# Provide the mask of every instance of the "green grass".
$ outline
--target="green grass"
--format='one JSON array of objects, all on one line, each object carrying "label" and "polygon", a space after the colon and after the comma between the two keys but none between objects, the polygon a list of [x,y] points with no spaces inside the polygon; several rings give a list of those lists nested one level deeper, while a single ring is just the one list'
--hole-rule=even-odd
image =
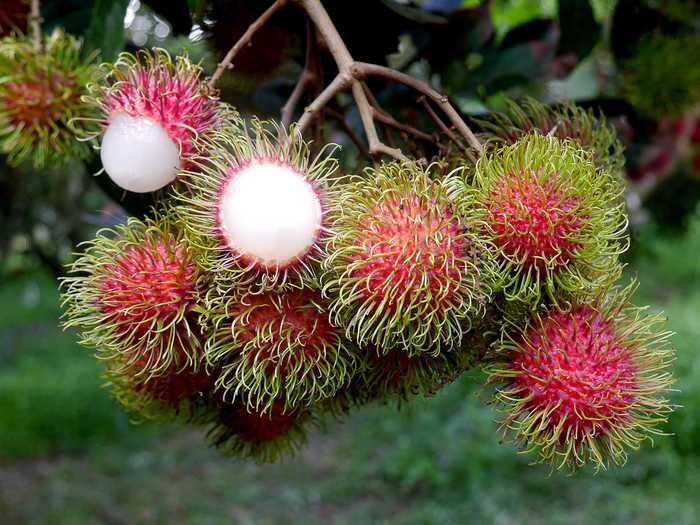
[{"label": "green grass", "polygon": [[307,447],[294,459],[266,466],[228,460],[207,447],[200,431],[159,427],[133,427],[99,386],[98,367],[89,353],[76,347],[73,334],[63,334],[56,328],[58,311],[52,281],[40,276],[0,287],[0,459],[0,517],[7,524],[171,524],[273,524],[288,523],[311,524],[448,524],[457,523],[502,524],[697,524],[700,513],[700,419],[696,415],[700,407],[700,284],[695,277],[700,266],[694,246],[697,240],[692,235],[670,242],[647,237],[630,274],[638,273],[642,283],[636,299],[666,310],[678,352],[675,370],[680,382],[673,401],[682,405],[665,429],[675,435],[658,439],[657,444],[631,456],[627,467],[597,474],[587,471],[571,476],[528,464],[529,457],[518,454],[510,445],[499,443],[492,410],[479,399],[474,378],[465,378],[432,398],[415,402],[399,410],[377,405],[355,413],[343,424],[330,422],[327,428],[312,435]]}]

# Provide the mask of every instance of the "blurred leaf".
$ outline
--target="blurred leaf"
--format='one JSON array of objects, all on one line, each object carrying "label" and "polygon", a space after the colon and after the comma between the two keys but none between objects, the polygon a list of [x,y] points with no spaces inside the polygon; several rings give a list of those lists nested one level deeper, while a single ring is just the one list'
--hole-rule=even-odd
[{"label": "blurred leaf", "polygon": [[447,24],[447,19],[438,15],[429,13],[424,10],[392,0],[381,0],[382,3],[398,14],[407,19],[419,23],[442,24]]},{"label": "blurred leaf", "polygon": [[561,32],[557,55],[573,53],[580,61],[588,56],[601,37],[601,26],[596,22],[592,6],[589,0],[559,0],[559,24]]},{"label": "blurred leaf", "polygon": [[89,53],[97,49],[101,51],[102,61],[112,61],[124,48],[126,40],[124,29],[124,19],[129,0],[96,0],[92,11],[91,22],[86,32],[85,45],[85,51]]},{"label": "blurred leaf", "polygon": [[641,39],[645,36],[658,31],[665,34],[674,35],[680,28],[679,24],[667,18],[660,12],[645,5],[638,0],[619,0],[613,15],[610,39],[611,47],[616,60],[623,60],[629,58],[634,54]]}]

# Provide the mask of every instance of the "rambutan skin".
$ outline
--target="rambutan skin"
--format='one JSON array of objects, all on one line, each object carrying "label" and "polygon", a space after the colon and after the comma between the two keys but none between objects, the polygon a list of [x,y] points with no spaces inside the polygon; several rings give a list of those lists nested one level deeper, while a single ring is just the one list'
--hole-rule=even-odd
[{"label": "rambutan skin", "polygon": [[534,132],[553,136],[562,141],[570,140],[588,152],[595,166],[613,175],[623,175],[624,163],[624,148],[612,126],[608,123],[603,114],[596,114],[592,109],[586,110],[571,103],[553,107],[547,107],[535,99],[528,97],[521,101],[506,100],[505,111],[491,115],[486,119],[476,120],[485,131],[482,136],[486,141],[489,148],[504,144],[513,144],[524,137]]},{"label": "rambutan skin", "polygon": [[574,143],[533,133],[515,143],[492,150],[479,160],[473,180],[451,179],[452,197],[476,216],[478,232],[495,247],[495,255],[500,266],[494,289],[503,292],[508,300],[537,304],[545,296],[556,302],[564,296],[593,296],[617,279],[622,271],[618,256],[628,248],[626,233],[627,222],[622,194],[623,188],[617,177],[595,167],[589,154]]},{"label": "rambutan skin", "polygon": [[221,104],[204,82],[202,68],[192,63],[187,56],[178,56],[173,59],[164,49],[145,50],[141,49],[136,54],[122,53],[114,63],[102,66],[103,73],[100,81],[89,85],[89,95],[83,98],[84,102],[95,107],[100,116],[88,123],[94,124],[85,136],[94,137],[101,136],[114,117],[122,112],[132,117],[145,118],[157,123],[178,147],[181,159],[186,161],[198,151],[197,140],[210,134],[222,125],[226,118],[231,116],[225,105]]},{"label": "rambutan skin", "polygon": [[257,294],[249,293],[220,295],[212,288],[207,298],[208,336],[205,353],[208,365],[222,369],[216,385],[225,393],[226,400],[240,403],[259,412],[266,412],[272,409],[274,403],[281,402],[289,409],[305,407],[332,396],[350,380],[358,364],[354,352],[345,342],[341,330],[331,325],[325,302],[318,291],[308,289],[300,290],[294,289],[272,290]]},{"label": "rambutan skin", "polygon": [[345,327],[347,336],[358,345],[375,347],[381,352],[403,347],[411,356],[422,352],[438,353],[459,346],[463,333],[469,330],[471,321],[480,315],[489,295],[485,274],[489,272],[488,247],[470,232],[469,216],[458,214],[448,197],[445,182],[432,180],[430,171],[408,162],[390,164],[367,170],[365,177],[350,177],[334,191],[333,205],[329,213],[331,234],[324,263],[323,292],[330,300],[333,324]]},{"label": "rambutan skin", "polygon": [[[184,188],[175,192],[179,213],[187,227],[186,232],[189,242],[199,248],[198,263],[214,276],[215,281],[220,284],[231,283],[244,284],[260,291],[286,285],[301,288],[316,278],[327,236],[326,212],[327,208],[327,190],[331,179],[339,165],[333,156],[336,146],[328,145],[315,158],[311,158],[309,146],[296,131],[289,134],[275,123],[253,119],[249,123],[235,118],[210,140],[204,141],[207,153],[194,158],[192,171],[183,171]],[[222,209],[229,185],[236,176],[256,167],[275,166],[299,175],[302,181],[315,196],[312,206],[319,207],[319,222],[315,239],[295,256],[284,261],[264,260],[236,245],[225,223],[225,214]],[[270,186],[269,191],[276,192],[275,199],[284,198],[279,187]],[[279,230],[283,231],[288,224],[279,223]]]},{"label": "rambutan skin", "polygon": [[25,37],[6,37],[0,41],[0,77],[4,78],[0,85],[0,146],[11,164],[17,165],[29,158],[37,169],[52,165],[63,165],[71,159],[85,160],[93,154],[89,144],[76,140],[75,128],[71,124],[76,119],[92,118],[93,110],[81,102],[81,98],[86,92],[86,85],[99,76],[97,66],[92,63],[94,56],[84,61],[81,57],[81,46],[79,41],[60,30],[55,30],[51,35],[46,37],[43,51],[39,52],[34,49],[29,39]]},{"label": "rambutan skin", "polygon": [[76,328],[81,332],[81,344],[96,350],[99,357],[110,362],[113,368],[147,378],[187,367],[196,370],[202,362],[203,351],[198,323],[199,298],[203,287],[202,274],[194,263],[190,248],[184,241],[180,226],[173,219],[171,211],[163,210],[143,222],[132,217],[127,224],[99,232],[97,238],[86,245],[84,252],[72,265],[70,276],[62,280],[62,303],[65,309],[63,323],[66,328]]},{"label": "rambutan skin", "polygon": [[242,403],[222,404],[214,411],[208,434],[210,440],[224,455],[244,459],[248,459],[261,463],[270,463],[278,460],[282,457],[292,455],[305,443],[305,427],[315,422],[309,411],[284,409],[284,402],[275,401],[269,410],[264,413],[246,406]]},{"label": "rambutan skin", "polygon": [[629,288],[621,291],[615,290],[591,303],[575,303],[566,310],[553,308],[535,317],[526,329],[511,334],[499,344],[488,368],[491,382],[499,385],[495,398],[508,409],[502,426],[513,431],[516,441],[527,449],[536,451],[540,459],[556,466],[580,467],[592,462],[596,468],[605,468],[609,463],[622,464],[627,460],[627,449],[637,449],[643,441],[660,432],[655,426],[665,421],[671,407],[665,396],[673,382],[668,369],[673,352],[666,344],[671,333],[658,330],[663,321],[659,316],[646,316],[641,309],[629,307],[628,298],[631,292]]}]

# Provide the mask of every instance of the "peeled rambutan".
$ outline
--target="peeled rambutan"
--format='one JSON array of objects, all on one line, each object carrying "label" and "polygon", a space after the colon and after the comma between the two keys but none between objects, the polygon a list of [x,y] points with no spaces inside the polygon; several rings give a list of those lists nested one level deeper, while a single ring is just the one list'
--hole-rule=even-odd
[{"label": "peeled rambutan", "polygon": [[203,352],[198,322],[197,304],[201,286],[201,274],[192,259],[191,251],[171,213],[166,211],[142,222],[132,217],[127,224],[101,231],[96,239],[87,244],[85,251],[73,264],[70,277],[63,279],[64,326],[77,328],[81,333],[81,344],[96,349],[99,357],[110,362],[111,367],[118,370],[127,370],[128,374],[149,378],[188,367],[195,371],[202,362]]},{"label": "peeled rambutan", "polygon": [[311,417],[306,411],[284,409],[284,402],[278,401],[273,403],[270,409],[264,413],[239,403],[219,406],[208,434],[211,442],[225,454],[235,457],[254,460],[263,463],[274,462],[284,455],[292,454],[299,449],[305,440],[303,426]]},{"label": "peeled rambutan", "polygon": [[212,326],[206,346],[206,357],[208,364],[222,370],[217,383],[230,398],[260,412],[267,412],[277,401],[289,408],[306,406],[330,397],[349,380],[356,368],[356,358],[343,339],[341,330],[331,325],[325,303],[318,292],[313,290],[274,290],[259,294],[245,293],[239,296],[233,294],[211,298],[217,292],[212,288],[207,306]]},{"label": "peeled rambutan", "polygon": [[589,154],[571,142],[563,142],[553,137],[532,134],[524,137],[514,144],[495,149],[479,160],[473,181],[453,179],[454,198],[477,216],[479,234],[494,245],[501,270],[495,288],[511,301],[538,302],[544,294],[556,300],[564,295],[594,295],[618,277],[621,269],[617,256],[628,248],[625,233],[627,223],[621,196],[623,188],[617,178],[595,168]]},{"label": "peeled rambutan", "polygon": [[30,158],[36,168],[66,164],[71,159],[87,159],[91,154],[91,146],[76,140],[75,131],[68,125],[74,118],[90,118],[93,110],[80,101],[86,90],[86,85],[96,77],[97,69],[90,59],[84,61],[81,57],[81,44],[75,38],[57,29],[44,42],[44,50],[40,52],[34,49],[30,39],[23,37],[5,37],[0,42],[0,146],[11,164],[16,165]]},{"label": "peeled rambutan", "polygon": [[273,124],[253,119],[248,125],[244,123],[224,129],[207,143],[206,153],[193,160],[196,170],[184,179],[186,188],[178,193],[179,209],[187,226],[187,234],[192,243],[202,248],[201,265],[213,274],[216,280],[231,280],[264,288],[284,284],[302,285],[314,276],[325,238],[325,190],[328,179],[338,167],[327,149],[311,160],[308,144],[295,132],[290,136]]},{"label": "peeled rambutan", "polygon": [[591,159],[597,167],[603,169],[612,174],[622,175],[625,161],[622,143],[618,140],[615,130],[606,120],[603,114],[597,114],[591,109],[587,110],[570,103],[549,108],[536,100],[529,97],[518,103],[511,100],[506,100],[506,107],[503,112],[490,115],[488,119],[477,120],[479,124],[485,131],[484,138],[496,145],[501,143],[512,144],[534,132],[553,136],[563,141],[569,139],[591,154]]},{"label": "peeled rambutan", "polygon": [[513,430],[516,440],[526,448],[537,452],[540,460],[559,466],[568,465],[578,467],[592,462],[597,468],[604,468],[610,463],[621,464],[625,462],[628,448],[635,449],[652,434],[661,434],[654,427],[665,420],[671,409],[668,401],[663,396],[673,381],[667,369],[673,352],[665,345],[671,333],[658,331],[657,326],[664,321],[658,316],[645,316],[643,309],[627,307],[630,288],[621,292],[616,291],[589,304],[573,304],[566,310],[551,309],[535,318],[528,327],[504,340],[497,349],[496,363],[490,366],[490,380],[501,385],[495,397],[507,407],[507,414],[502,427]]},{"label": "peeled rambutan", "polygon": [[187,162],[198,150],[197,141],[221,126],[230,111],[215,97],[202,78],[202,69],[184,56],[177,56],[174,61],[165,50],[156,49],[152,51],[141,50],[136,54],[122,53],[116,62],[104,66],[104,81],[90,86],[90,96],[83,99],[98,108],[101,115],[95,122],[99,128],[86,136],[101,137],[101,158],[105,171],[118,186],[127,190],[140,193],[155,191],[166,186],[176,179],[178,169],[187,166]]},{"label": "peeled rambutan", "polygon": [[330,213],[329,227],[332,232],[324,263],[323,292],[331,301],[331,318],[336,325],[344,327],[348,337],[360,346],[374,347],[381,353],[401,347],[410,355],[426,352],[438,353],[460,345],[463,333],[469,330],[471,320],[481,312],[488,297],[485,274],[490,266],[481,257],[487,252],[479,239],[470,231],[468,220],[453,209],[444,181],[431,180],[431,173],[413,162],[385,164],[367,171],[365,177],[351,177],[337,189]]}]

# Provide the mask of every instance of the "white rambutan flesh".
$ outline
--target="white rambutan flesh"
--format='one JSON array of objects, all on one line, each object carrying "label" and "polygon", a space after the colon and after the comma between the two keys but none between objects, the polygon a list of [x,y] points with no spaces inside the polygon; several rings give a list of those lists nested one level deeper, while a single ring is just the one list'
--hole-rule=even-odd
[{"label": "white rambutan flesh", "polygon": [[253,260],[267,267],[284,266],[305,255],[318,239],[322,221],[322,207],[317,193],[302,174],[287,165],[264,161],[254,161],[233,174],[223,191],[220,201],[220,222],[223,234],[232,249],[247,259]]},{"label": "white rambutan flesh", "polygon": [[180,163],[179,149],[160,125],[153,120],[143,117],[133,117],[121,111],[113,117],[102,139],[101,158],[104,169],[112,180],[120,187],[126,190],[138,193],[152,192],[164,187],[174,180]]}]

